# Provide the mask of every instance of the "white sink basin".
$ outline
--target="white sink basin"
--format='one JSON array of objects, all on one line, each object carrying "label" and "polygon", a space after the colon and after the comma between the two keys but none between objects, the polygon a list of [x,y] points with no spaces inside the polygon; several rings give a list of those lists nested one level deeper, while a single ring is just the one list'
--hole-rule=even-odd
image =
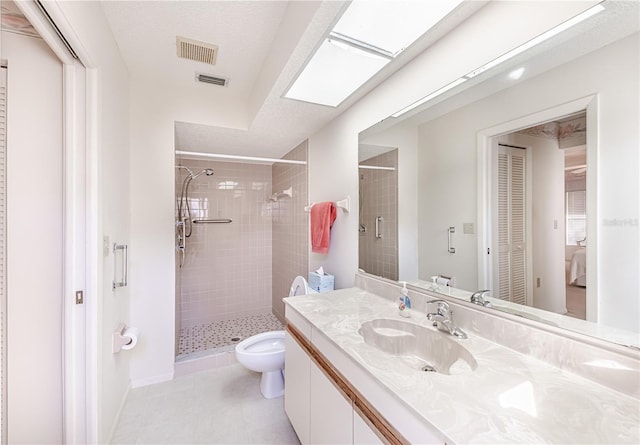
[{"label": "white sink basin", "polygon": [[471,353],[459,344],[459,340],[451,338],[446,334],[426,327],[403,321],[391,319],[376,319],[362,323],[358,332],[363,338],[365,343],[378,349],[390,355],[402,365],[407,366],[418,371],[429,371],[447,375],[460,374],[474,371],[477,367],[477,362]]}]

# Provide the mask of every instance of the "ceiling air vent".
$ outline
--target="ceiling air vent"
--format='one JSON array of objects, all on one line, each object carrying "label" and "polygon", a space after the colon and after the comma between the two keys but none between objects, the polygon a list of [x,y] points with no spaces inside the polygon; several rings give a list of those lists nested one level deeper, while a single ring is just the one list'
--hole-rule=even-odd
[{"label": "ceiling air vent", "polygon": [[224,78],[217,77],[204,74],[200,74],[196,73],[196,80],[200,82],[207,83],[215,85],[224,86],[226,86],[228,80]]},{"label": "ceiling air vent", "polygon": [[177,36],[176,39],[177,53],[178,57],[209,64],[215,65],[219,46]]}]

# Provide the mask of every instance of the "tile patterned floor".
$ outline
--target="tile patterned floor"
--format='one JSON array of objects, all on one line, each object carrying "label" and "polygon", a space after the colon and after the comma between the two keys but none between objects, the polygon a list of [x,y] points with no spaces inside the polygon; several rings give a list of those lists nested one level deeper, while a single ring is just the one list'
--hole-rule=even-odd
[{"label": "tile patterned floor", "polygon": [[263,398],[259,389],[260,374],[247,370],[238,364],[177,378],[172,381],[130,390],[111,441],[114,444],[261,444],[298,445],[299,441],[284,412],[283,397],[268,400]]},{"label": "tile patterned floor", "polygon": [[258,333],[284,329],[282,324],[273,314],[269,313],[230,320],[218,321],[203,325],[198,325],[181,329],[176,360],[182,360],[213,352],[221,352],[232,350],[238,342]]}]

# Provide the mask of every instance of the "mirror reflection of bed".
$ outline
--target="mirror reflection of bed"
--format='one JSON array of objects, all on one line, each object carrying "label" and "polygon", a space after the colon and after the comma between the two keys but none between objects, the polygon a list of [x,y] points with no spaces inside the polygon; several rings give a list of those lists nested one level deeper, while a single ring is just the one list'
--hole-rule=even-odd
[{"label": "mirror reflection of bed", "polygon": [[571,253],[567,261],[567,282],[566,299],[567,315],[585,320],[586,314],[586,248],[582,247],[571,249],[572,246],[567,246],[567,251]]}]

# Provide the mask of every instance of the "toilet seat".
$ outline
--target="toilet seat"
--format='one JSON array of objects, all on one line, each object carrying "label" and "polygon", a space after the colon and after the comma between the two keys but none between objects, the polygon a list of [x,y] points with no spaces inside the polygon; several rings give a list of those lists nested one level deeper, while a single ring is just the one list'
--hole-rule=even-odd
[{"label": "toilet seat", "polygon": [[244,340],[237,345],[236,346],[236,352],[253,354],[256,355],[265,355],[275,353],[284,350],[284,330],[272,331],[257,334]]},{"label": "toilet seat", "polygon": [[304,277],[300,276],[296,276],[292,283],[289,294],[289,297],[301,295],[305,295],[309,293],[309,289],[308,284]]}]

